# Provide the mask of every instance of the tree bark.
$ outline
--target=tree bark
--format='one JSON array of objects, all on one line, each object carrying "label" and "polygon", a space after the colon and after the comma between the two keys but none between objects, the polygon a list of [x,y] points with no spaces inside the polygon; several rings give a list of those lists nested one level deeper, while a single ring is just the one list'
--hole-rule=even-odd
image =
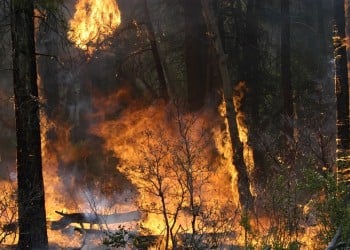
[{"label": "tree bark", "polygon": [[344,1],[345,19],[345,31],[346,41],[347,57],[347,61],[348,79],[350,79],[350,0],[346,0]]},{"label": "tree bark", "polygon": [[40,52],[48,56],[40,56],[37,61],[38,66],[38,72],[41,77],[42,93],[46,101],[45,106],[45,112],[48,118],[52,119],[57,114],[59,105],[59,91],[58,66],[58,61],[52,58],[58,54],[58,49],[57,40],[59,39],[57,34],[58,30],[57,24],[55,21],[54,14],[49,12],[45,21],[40,25],[37,37],[37,41],[36,45],[40,48]]},{"label": "tree bark", "polygon": [[[340,179],[350,181],[350,174],[349,163],[350,159],[349,155],[350,151],[350,146],[349,142],[350,138],[349,115],[349,82],[347,65],[348,63],[346,47],[346,36],[345,29],[346,31],[345,20],[345,4],[344,0],[334,0],[334,14],[333,41],[335,65],[335,86],[337,109],[336,115],[337,137],[337,167],[340,175]],[[350,27],[347,27],[348,30]]]},{"label": "tree bark", "polygon": [[201,108],[204,103],[206,90],[205,88],[206,78],[206,65],[208,49],[205,43],[206,39],[205,32],[205,25],[202,13],[202,5],[200,0],[183,0],[183,5],[185,20],[185,59],[187,78],[187,88],[188,102],[190,109],[195,110]]},{"label": "tree bark", "polygon": [[243,145],[239,138],[239,134],[237,124],[236,114],[233,103],[233,92],[232,81],[230,77],[226,60],[227,58],[224,52],[215,15],[214,14],[210,5],[211,1],[209,0],[202,0],[205,20],[208,28],[208,32],[213,34],[213,38],[212,42],[217,54],[217,61],[222,81],[223,95],[226,106],[226,113],[233,152],[233,158],[232,160],[233,164],[236,168],[238,175],[238,188],[241,206],[245,209],[251,210],[253,204],[253,198],[250,189],[250,182],[247,167],[245,164],[243,156]]},{"label": "tree bark", "polygon": [[239,75],[240,73],[239,80],[245,82],[248,90],[246,103],[245,107],[246,112],[251,118],[253,124],[258,123],[259,119],[259,105],[260,97],[259,93],[260,85],[260,78],[259,65],[260,61],[259,42],[259,28],[258,24],[259,20],[259,9],[262,3],[258,0],[248,0],[247,3],[245,30],[242,40],[242,60],[240,64]]},{"label": "tree bark", "polygon": [[242,38],[242,58],[239,66],[239,81],[246,84],[244,86],[245,91],[241,101],[240,100],[241,107],[238,113],[244,114],[244,119],[243,121],[248,130],[247,139],[247,145],[245,145],[244,150],[252,150],[253,166],[248,166],[251,170],[250,177],[254,179],[254,183],[265,182],[267,174],[261,163],[263,160],[262,153],[259,152],[253,140],[254,136],[259,128],[257,127],[260,122],[259,113],[259,107],[261,102],[262,84],[262,80],[260,67],[261,61],[261,53],[259,47],[259,41],[260,37],[259,30],[259,24],[262,5],[263,4],[261,0],[248,0],[245,19],[245,31]]},{"label": "tree bark", "polygon": [[17,171],[18,193],[18,214],[19,234],[18,249],[48,249],[48,241],[46,227],[46,219],[44,189],[42,170],[40,128],[38,91],[37,86],[37,79],[34,34],[34,13],[33,0],[13,0],[11,3],[11,27],[13,58],[13,73],[15,104],[17,146]]},{"label": "tree bark", "polygon": [[283,106],[283,114],[285,119],[284,124],[284,129],[285,134],[291,138],[293,138],[293,98],[291,76],[291,54],[290,49],[291,51],[290,36],[290,10],[289,6],[290,4],[289,0],[281,0],[281,79],[283,98],[284,103]]},{"label": "tree bark", "polygon": [[[326,35],[325,29],[324,14],[324,5],[323,1],[318,1],[316,2],[317,16],[317,31],[319,38],[319,46],[320,52],[323,57],[326,57],[327,55],[327,42],[328,38]],[[320,74],[324,74],[325,67],[321,67]]]},{"label": "tree bark", "polygon": [[155,34],[150,16],[148,7],[147,0],[143,0],[143,4],[145,19],[145,21],[148,33],[148,38],[150,42],[152,54],[154,59],[158,76],[159,83],[160,95],[165,101],[168,101],[169,99],[166,80],[163,67],[160,56],[158,46],[156,40]]}]

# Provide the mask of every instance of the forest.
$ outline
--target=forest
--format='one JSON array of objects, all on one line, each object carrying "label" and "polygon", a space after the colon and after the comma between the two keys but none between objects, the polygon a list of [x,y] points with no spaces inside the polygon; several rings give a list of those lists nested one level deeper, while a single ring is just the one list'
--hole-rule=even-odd
[{"label": "forest", "polygon": [[350,19],[350,0],[0,0],[0,188],[0,249],[158,249],[162,250],[189,249],[333,250],[350,248],[350,129],[349,125]]}]

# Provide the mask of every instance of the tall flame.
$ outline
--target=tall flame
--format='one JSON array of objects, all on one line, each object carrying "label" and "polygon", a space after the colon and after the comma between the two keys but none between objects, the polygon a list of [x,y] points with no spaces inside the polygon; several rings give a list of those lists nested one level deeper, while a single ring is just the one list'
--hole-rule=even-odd
[{"label": "tall flame", "polygon": [[79,48],[86,51],[91,54],[105,39],[112,35],[121,22],[121,13],[116,0],[79,0],[75,6],[76,10],[72,20],[69,23],[70,30],[68,33],[68,38]]}]

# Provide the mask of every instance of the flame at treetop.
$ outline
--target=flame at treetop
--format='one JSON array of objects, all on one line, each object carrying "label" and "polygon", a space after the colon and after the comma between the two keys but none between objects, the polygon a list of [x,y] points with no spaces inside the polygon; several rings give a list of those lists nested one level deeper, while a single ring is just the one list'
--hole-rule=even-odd
[{"label": "flame at treetop", "polygon": [[77,8],[73,18],[69,23],[70,30],[68,33],[68,37],[75,45],[77,47],[83,50],[87,50],[90,55],[96,48],[101,43],[117,29],[121,22],[121,14],[116,0],[79,0],[75,7]]}]

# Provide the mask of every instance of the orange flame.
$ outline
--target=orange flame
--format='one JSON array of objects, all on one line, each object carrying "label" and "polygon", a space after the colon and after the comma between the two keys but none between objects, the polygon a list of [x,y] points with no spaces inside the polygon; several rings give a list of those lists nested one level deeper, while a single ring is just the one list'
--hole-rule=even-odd
[{"label": "orange flame", "polygon": [[75,45],[75,46],[92,54],[105,39],[112,35],[121,22],[121,14],[116,0],[79,0],[76,6],[76,11],[73,18],[69,23],[70,30],[68,33],[68,37]]}]

